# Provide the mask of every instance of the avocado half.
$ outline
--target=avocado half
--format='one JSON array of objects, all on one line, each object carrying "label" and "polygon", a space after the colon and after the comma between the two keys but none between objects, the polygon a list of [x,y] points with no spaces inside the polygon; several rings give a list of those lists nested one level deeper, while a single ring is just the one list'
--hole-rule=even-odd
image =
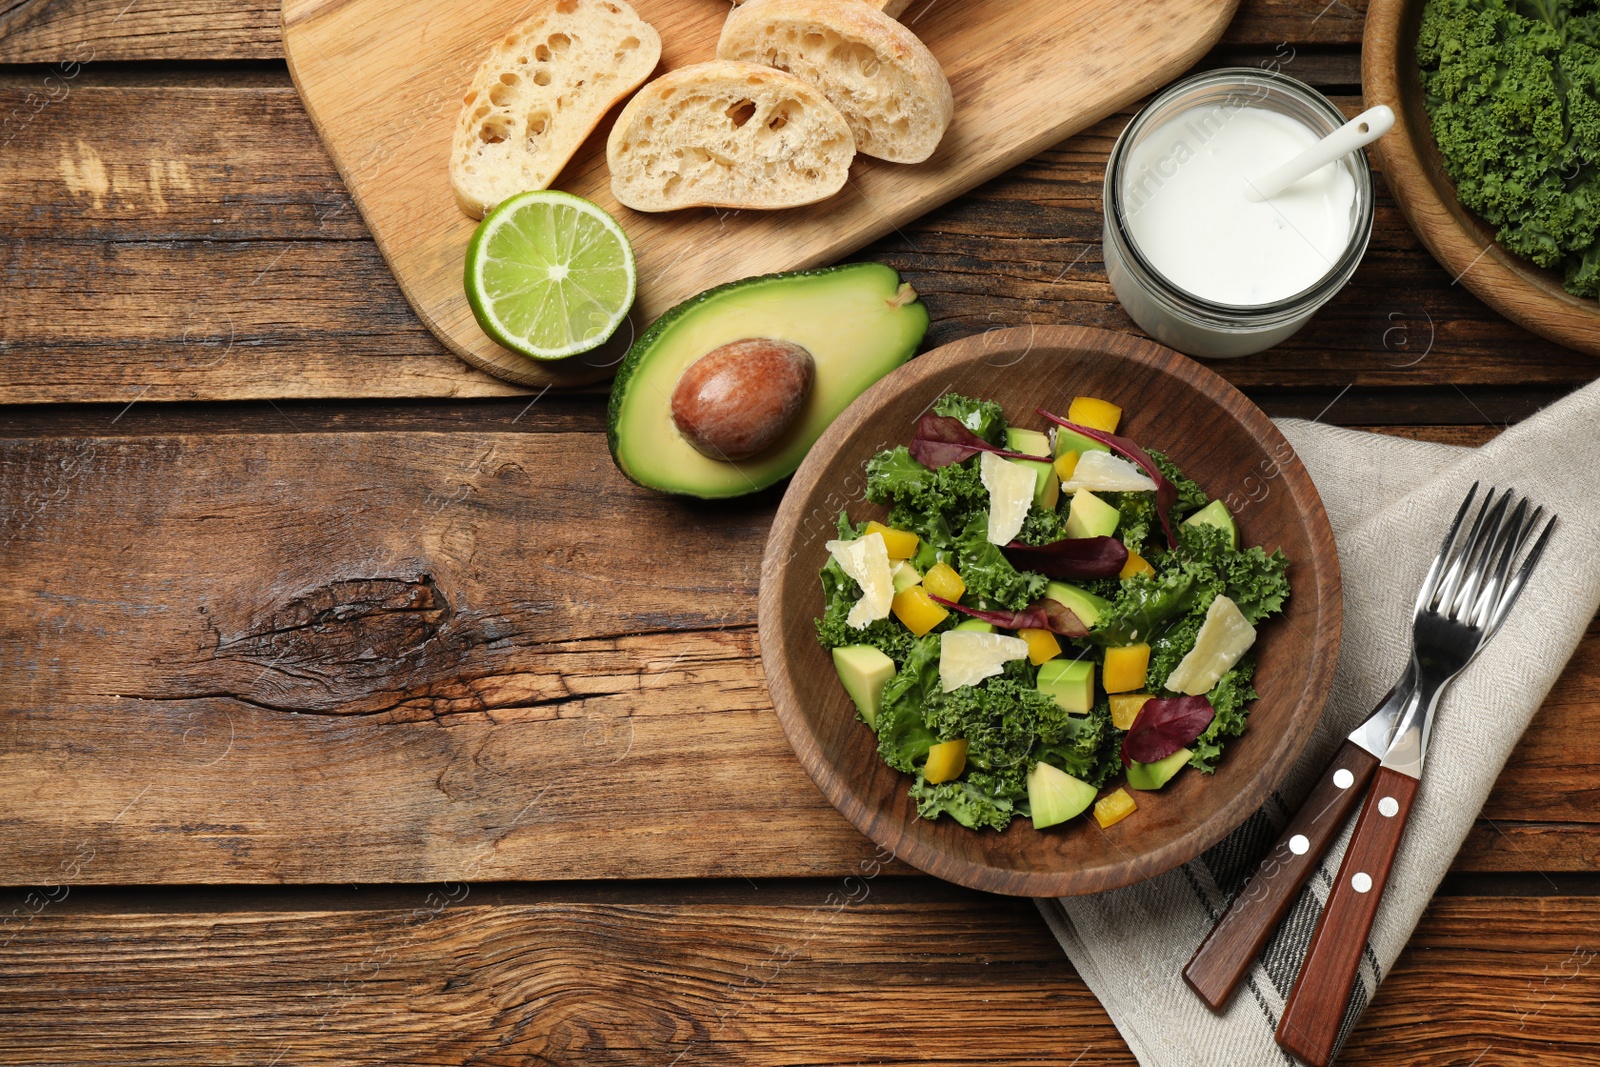
[{"label": "avocado half", "polygon": [[[818,437],[841,411],[868,387],[914,354],[930,323],[927,309],[893,269],[874,262],[748,278],[708,290],[663,313],[630,349],[618,371],[611,394],[608,417],[608,442],[615,464],[630,480],[654,490],[705,498],[733,497],[766,488],[794,472]],[[672,420],[669,400],[682,374],[698,359],[726,343],[756,337],[773,338],[801,345],[814,356],[814,383],[788,431],[762,454],[737,462],[711,459],[685,441]]]}]

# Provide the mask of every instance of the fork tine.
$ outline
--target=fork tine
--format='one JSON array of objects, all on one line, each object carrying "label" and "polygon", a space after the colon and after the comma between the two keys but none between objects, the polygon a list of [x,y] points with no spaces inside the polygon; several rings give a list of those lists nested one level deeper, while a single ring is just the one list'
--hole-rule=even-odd
[{"label": "fork tine", "polygon": [[1530,498],[1523,497],[1519,502],[1504,526],[1491,556],[1495,563],[1472,606],[1468,620],[1474,627],[1485,627],[1499,602],[1516,556],[1542,513],[1542,509],[1536,510],[1531,520],[1527,514]]},{"label": "fork tine", "polygon": [[1465,570],[1460,589],[1454,598],[1442,608],[1451,619],[1462,620],[1476,600],[1485,576],[1492,568],[1495,553],[1513,529],[1506,522],[1507,508],[1514,495],[1514,489],[1502,493],[1492,509],[1486,504],[1482,536],[1472,544],[1469,554],[1464,558]]},{"label": "fork tine", "polygon": [[1479,542],[1487,516],[1495,499],[1496,491],[1492,486],[1487,492],[1469,531],[1464,539],[1459,538],[1452,544],[1449,558],[1439,584],[1438,592],[1429,605],[1429,610],[1442,614],[1446,613],[1458,590],[1469,558]]},{"label": "fork tine", "polygon": [[[1511,609],[1541,557],[1557,521],[1558,516],[1553,512],[1522,565],[1510,580],[1489,623],[1488,632],[1492,634],[1504,619]],[[1542,509],[1537,509],[1534,522]]]},{"label": "fork tine", "polygon": [[1476,496],[1480,483],[1474,482],[1459,508],[1453,522],[1445,534],[1438,551],[1421,585],[1413,613],[1422,613],[1431,603],[1451,548],[1467,512]]}]

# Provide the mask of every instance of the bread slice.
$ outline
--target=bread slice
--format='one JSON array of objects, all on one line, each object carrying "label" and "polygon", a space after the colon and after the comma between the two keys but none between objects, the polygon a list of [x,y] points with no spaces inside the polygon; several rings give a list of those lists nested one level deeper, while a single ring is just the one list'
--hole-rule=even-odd
[{"label": "bread slice", "polygon": [[497,42],[478,70],[464,99],[452,147],[450,175],[461,208],[478,218],[511,194],[549,187],[592,130],[615,103],[646,80],[660,60],[660,35],[623,0],[544,0],[532,16]]},{"label": "bread slice", "polygon": [[626,106],[612,130],[606,147],[613,192],[620,203],[642,212],[692,207],[775,209],[808,204],[829,197],[842,188],[855,152],[854,138],[842,115],[809,83],[769,67],[729,61],[713,61],[674,70],[644,87]]},{"label": "bread slice", "polygon": [[953,115],[954,103],[950,86],[936,58],[911,30],[863,0],[747,0],[726,21],[718,45],[719,58],[757,63],[792,73],[819,87],[845,117],[855,137],[858,152],[903,164],[927,160],[937,147]]},{"label": "bread slice", "polygon": [[[910,5],[913,0],[863,0],[872,6],[877,8],[891,17],[898,18]],[[733,0],[734,7],[742,4],[745,0]]]}]

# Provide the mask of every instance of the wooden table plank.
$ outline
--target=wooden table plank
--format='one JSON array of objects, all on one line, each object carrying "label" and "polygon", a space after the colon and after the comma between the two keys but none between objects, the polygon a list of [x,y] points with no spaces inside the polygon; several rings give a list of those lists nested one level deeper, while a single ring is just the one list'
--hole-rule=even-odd
[{"label": "wooden table plank", "polygon": [[[283,55],[279,30],[281,4],[274,0],[132,0],[17,0],[0,13],[0,63],[55,63],[63,61],[190,60],[277,59]],[[1361,39],[1366,0],[1244,0],[1223,41],[1228,45],[1282,47],[1284,55],[1292,54],[1295,46],[1353,45]],[[914,28],[923,7],[915,6],[902,17]]]},{"label": "wooden table plank", "polygon": [[[290,87],[175,87],[84,84],[16,130],[0,180],[0,197],[28,207],[10,218],[0,252],[0,402],[29,402],[510,395],[518,391],[455,360],[420,324],[389,276]],[[865,252],[903,270],[924,293],[935,317],[929,345],[1001,326],[1071,322],[1134,331],[1106,283],[1099,248],[1099,192],[1106,155],[1127,114],[1101,123]],[[1420,247],[1385,194],[1368,258],[1349,287],[1300,335],[1271,353],[1212,365],[1241,387],[1252,390],[1445,389],[1452,400],[1462,390],[1545,389],[1544,400],[1595,377],[1596,361],[1534,338],[1497,316],[1450,279]],[[1499,418],[1470,393],[1461,407],[1472,422]],[[25,90],[0,86],[0,115],[17,105]]]},{"label": "wooden table plank", "polygon": [[[945,891],[901,900],[886,883],[863,879],[745,890],[738,899],[700,903],[576,900],[496,901],[494,892],[444,885],[386,905],[163,911],[53,904],[9,932],[0,975],[1,1063],[435,1064],[848,1063],[981,1065],[998,1063],[1133,1064],[1105,1013],[1070,968],[1031,904]],[[1600,996],[1591,944],[1600,906],[1595,897],[1529,899],[1443,897],[1436,900],[1339,1061],[1347,1066],[1406,1063],[1414,1067],[1595,1062],[1600,1056]]]},{"label": "wooden table plank", "polygon": [[[774,494],[713,506],[664,498],[623,481],[597,433],[296,433],[26,438],[0,444],[0,514],[6,515],[0,631],[0,706],[11,708],[0,763],[0,881],[47,880],[83,841],[97,856],[83,878],[94,883],[420,881],[441,878],[601,878],[819,875],[850,869],[871,847],[821,799],[793,758],[771,713],[755,649],[754,596]],[[1468,858],[1490,870],[1591,869],[1600,756],[1600,633],[1591,634],[1490,800],[1488,818],[1538,826],[1533,834],[1484,840]]]}]

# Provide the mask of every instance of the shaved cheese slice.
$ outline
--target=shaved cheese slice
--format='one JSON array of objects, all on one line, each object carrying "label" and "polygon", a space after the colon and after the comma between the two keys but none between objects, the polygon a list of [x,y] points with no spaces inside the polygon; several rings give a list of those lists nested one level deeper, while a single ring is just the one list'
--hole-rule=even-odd
[{"label": "shaved cheese slice", "polygon": [[870,622],[888,617],[894,594],[892,574],[885,539],[881,533],[875,532],[853,540],[833,540],[826,543],[825,547],[848,576],[856,581],[864,593],[852,608],[846,619],[848,625],[856,629],[864,629]]},{"label": "shaved cheese slice", "polygon": [[1208,694],[1224,673],[1231,669],[1256,640],[1256,631],[1229,597],[1219,595],[1214,599],[1198,632],[1195,645],[1169,675],[1165,683],[1168,690],[1192,696]]},{"label": "shaved cheese slice", "polygon": [[990,495],[987,535],[989,543],[1004,545],[1015,539],[1022,527],[1032,504],[1036,477],[1034,471],[986,451],[980,457],[980,478]]},{"label": "shaved cheese slice", "polygon": [[1100,492],[1156,491],[1157,485],[1138,466],[1108,452],[1088,451],[1080,454],[1070,479],[1061,483],[1061,490],[1066,493],[1082,489]]},{"label": "shaved cheese slice", "polygon": [[1028,645],[1023,639],[995,633],[953,630],[943,634],[941,638],[939,670],[942,690],[947,693],[966,685],[974,685],[986,678],[1001,674],[1005,663],[1028,656]]}]

